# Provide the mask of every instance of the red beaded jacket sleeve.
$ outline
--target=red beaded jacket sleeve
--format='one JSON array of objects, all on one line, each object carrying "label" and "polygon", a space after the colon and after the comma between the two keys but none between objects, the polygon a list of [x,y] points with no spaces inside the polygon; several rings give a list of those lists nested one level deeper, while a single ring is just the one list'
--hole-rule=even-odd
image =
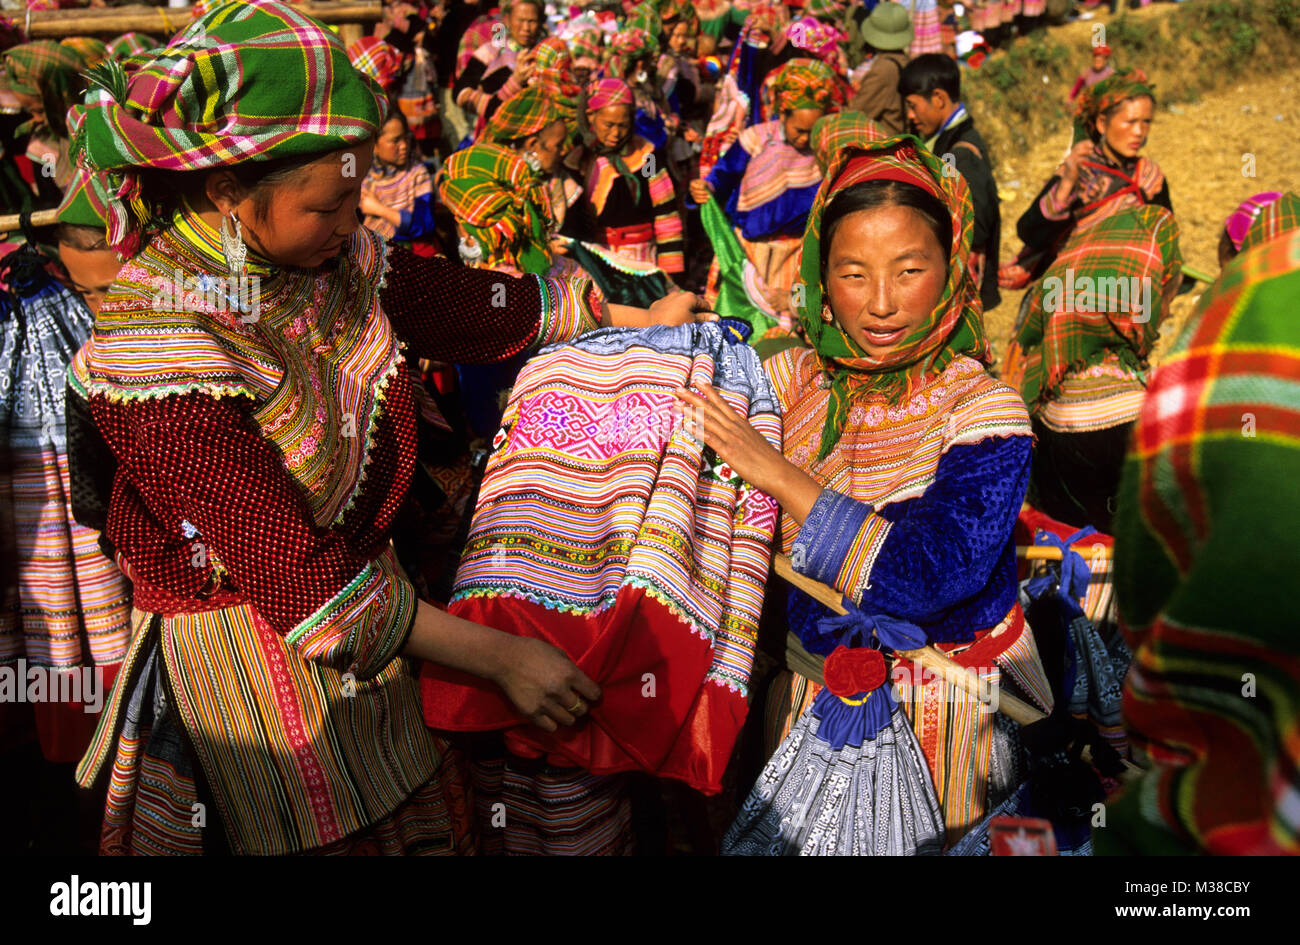
[{"label": "red beaded jacket sleeve", "polygon": [[598,326],[599,294],[590,280],[561,280],[532,276],[516,277],[493,271],[467,268],[440,257],[421,257],[401,247],[390,246],[386,285],[381,291],[381,303],[397,334],[416,356],[440,361],[479,364],[496,363],[535,346],[567,340]]},{"label": "red beaded jacket sleeve", "polygon": [[412,409],[404,371],[389,382],[402,388],[387,400],[362,496],[341,522],[330,528],[317,528],[296,482],[290,477],[276,448],[262,436],[250,415],[251,400],[195,393],[123,402],[92,396],[89,408],[117,463],[105,533],[136,583],[136,607],[165,613],[191,612],[244,603],[306,657],[369,679],[401,651],[413,623],[418,599],[384,546],[389,525],[405,490],[414,451],[414,426],[404,414]]}]

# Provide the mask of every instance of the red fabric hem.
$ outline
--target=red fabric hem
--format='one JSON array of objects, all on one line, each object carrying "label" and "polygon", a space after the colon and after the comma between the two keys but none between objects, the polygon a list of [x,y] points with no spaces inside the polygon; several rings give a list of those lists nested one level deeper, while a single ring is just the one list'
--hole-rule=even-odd
[{"label": "red fabric hem", "polygon": [[712,660],[712,647],[666,607],[639,588],[624,588],[614,606],[594,616],[559,612],[531,602],[503,597],[468,598],[454,602],[448,610],[457,616],[517,635],[540,639],[559,647],[602,688],[602,697],[578,723],[548,734],[522,718],[497,686],[470,675],[435,664],[425,664],[420,675],[425,722],[432,728],[449,731],[505,730],[509,749],[527,756],[545,755],[557,763],[576,766],[599,775],[638,770],[681,781],[706,794],[720,793],[722,776],[748,710],[744,696],[705,679]]}]

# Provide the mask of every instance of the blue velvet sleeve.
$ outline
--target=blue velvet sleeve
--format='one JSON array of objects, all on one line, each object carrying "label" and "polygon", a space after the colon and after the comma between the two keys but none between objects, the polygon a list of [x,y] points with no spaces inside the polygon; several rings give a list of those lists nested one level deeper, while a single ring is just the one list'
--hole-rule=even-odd
[{"label": "blue velvet sleeve", "polygon": [[986,440],[976,444],[951,447],[940,460],[936,481],[921,497],[883,507],[878,514],[892,524],[862,597],[862,609],[927,621],[985,589],[1001,561],[1010,553],[1014,565],[1013,529],[1026,493],[1032,454],[1032,439],[1024,435]]},{"label": "blue velvet sleeve", "polygon": [[1027,488],[1032,448],[1031,438],[1016,436],[951,447],[939,461],[935,481],[921,496],[876,508],[827,489],[821,494],[797,536],[791,555],[797,571],[837,588],[869,614],[881,613],[918,622],[939,642],[965,638],[970,631],[993,625],[1005,615],[1015,598],[1014,553],[1010,537]]},{"label": "blue velvet sleeve", "polygon": [[[705,179],[713,188],[714,198],[730,219],[734,219],[736,202],[740,185],[750,161],[750,155],[739,142],[735,142],[727,150]],[[688,209],[698,209],[698,205],[688,197],[685,204]]]},{"label": "blue velvet sleeve", "polygon": [[433,233],[435,229],[435,224],[433,210],[433,193],[429,192],[416,198],[410,211],[401,211],[401,223],[396,229],[394,238],[402,240],[416,240]]}]

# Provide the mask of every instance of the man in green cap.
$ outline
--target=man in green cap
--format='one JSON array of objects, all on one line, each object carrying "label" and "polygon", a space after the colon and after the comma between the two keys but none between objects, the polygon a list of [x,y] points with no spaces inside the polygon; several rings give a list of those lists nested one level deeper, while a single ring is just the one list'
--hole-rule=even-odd
[{"label": "man in green cap", "polygon": [[901,134],[906,131],[904,104],[898,88],[902,71],[908,61],[906,50],[913,38],[913,30],[908,10],[897,2],[880,2],[857,27],[861,45],[871,58],[869,67],[848,109],[861,112],[887,135]]}]

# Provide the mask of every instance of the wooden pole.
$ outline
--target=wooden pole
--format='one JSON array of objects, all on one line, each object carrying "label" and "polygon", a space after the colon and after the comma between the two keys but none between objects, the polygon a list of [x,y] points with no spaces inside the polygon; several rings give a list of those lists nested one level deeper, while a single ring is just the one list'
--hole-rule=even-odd
[{"label": "wooden pole", "polygon": [[[159,39],[168,39],[190,23],[192,7],[169,8],[135,5],[111,8],[31,11],[28,34],[31,39],[60,39],[72,36],[85,35],[113,37],[125,32],[134,31],[145,33]],[[314,2],[293,4],[304,12],[325,24],[361,24],[378,22],[383,16],[381,3],[364,0],[340,0],[340,2]]]},{"label": "wooden pole", "polygon": [[[1032,724],[1048,717],[1040,709],[1008,693],[992,693],[987,685],[970,669],[962,666],[932,645],[916,650],[899,652],[898,656],[908,659],[941,677],[987,705],[996,705],[998,711],[1022,725]],[[832,588],[795,571],[788,555],[776,555],[773,569],[776,574],[841,616],[847,613],[842,603],[842,595]],[[790,669],[821,683],[824,658],[808,653],[794,633],[789,633],[787,640],[787,661]],[[1127,782],[1142,774],[1142,769],[1123,759],[1125,769],[1120,779]],[[1082,760],[1091,762],[1090,753],[1085,749]]]},{"label": "wooden pole", "polygon": [[[50,209],[48,210],[36,211],[31,214],[31,221],[33,226],[38,227],[52,225],[57,222],[58,209]],[[0,235],[21,229],[20,214],[8,214],[0,216]]]}]

